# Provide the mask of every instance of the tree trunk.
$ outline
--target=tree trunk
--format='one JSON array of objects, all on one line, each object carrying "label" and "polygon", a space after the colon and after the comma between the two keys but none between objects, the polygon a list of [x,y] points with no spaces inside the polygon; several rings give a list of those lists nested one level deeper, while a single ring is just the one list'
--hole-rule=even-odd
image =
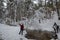
[{"label": "tree trunk", "polygon": [[59,18],[60,14],[59,16],[59,10],[57,0],[56,1],[56,8],[58,16],[58,20],[60,20],[60,16]]}]

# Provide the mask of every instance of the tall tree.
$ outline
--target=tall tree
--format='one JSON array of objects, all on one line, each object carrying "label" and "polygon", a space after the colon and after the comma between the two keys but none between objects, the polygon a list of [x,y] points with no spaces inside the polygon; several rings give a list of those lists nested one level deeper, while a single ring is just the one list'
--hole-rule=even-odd
[{"label": "tall tree", "polygon": [[5,11],[4,8],[5,10],[4,6],[4,2],[3,4],[4,0],[0,0],[0,18],[3,18],[3,16],[5,12]]},{"label": "tall tree", "polygon": [[60,19],[60,15],[58,6],[58,2],[59,1],[55,0],[56,2],[56,8],[58,16],[59,21]]}]

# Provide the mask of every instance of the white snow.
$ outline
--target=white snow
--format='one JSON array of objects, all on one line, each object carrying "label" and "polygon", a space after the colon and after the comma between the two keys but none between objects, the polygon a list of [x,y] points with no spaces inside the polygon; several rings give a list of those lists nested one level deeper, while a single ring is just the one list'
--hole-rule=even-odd
[{"label": "white snow", "polygon": [[23,40],[27,40],[24,36],[26,33],[26,31],[24,31],[24,35],[20,35],[18,34],[19,32],[19,27],[10,26],[2,24],[0,24],[0,34],[2,34],[2,38],[5,40],[20,40],[20,38],[23,38]]},{"label": "white snow", "polygon": [[[57,24],[60,25],[60,21],[58,20],[58,17],[56,12],[54,12],[54,16],[53,16],[53,19],[44,19],[44,20],[41,20],[41,23],[40,24],[38,20],[40,19],[40,15],[43,17],[42,13],[39,13],[37,10],[35,15],[35,17],[30,19],[30,20],[24,20],[24,21],[21,21],[19,23],[24,23],[25,28],[27,28],[32,30],[36,29],[36,30],[41,29],[41,30],[53,31],[53,28],[52,27],[55,21]],[[21,40],[21,37],[23,40],[29,40],[27,38],[24,37],[26,33],[26,31],[24,30],[24,35],[20,35],[18,34],[20,29],[19,29],[19,26],[9,26],[4,24],[0,24],[0,38],[4,39],[4,40]],[[58,37],[60,39],[60,33],[58,33]],[[39,15],[39,14],[41,14]],[[2,34],[2,35],[1,35]],[[53,40],[53,39],[52,40]]]}]

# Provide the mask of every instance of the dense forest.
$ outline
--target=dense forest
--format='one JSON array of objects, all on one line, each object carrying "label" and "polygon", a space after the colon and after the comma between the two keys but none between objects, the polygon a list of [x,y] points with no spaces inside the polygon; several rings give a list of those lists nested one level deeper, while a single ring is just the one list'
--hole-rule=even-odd
[{"label": "dense forest", "polygon": [[[35,16],[34,15],[35,15],[37,10],[39,10],[39,12],[41,12],[43,14],[44,13],[44,16],[43,17],[40,16],[40,18],[44,19],[44,18],[49,19],[52,18],[52,15],[54,14],[54,11],[56,11],[58,15],[58,20],[60,20],[60,12],[59,11],[60,11],[60,0],[39,0],[37,1],[37,0],[33,0],[33,1],[32,0],[0,0],[0,23],[6,23],[6,24],[9,24],[13,22],[17,22],[21,20],[26,20],[26,17],[27,19],[30,19]],[[53,12],[53,13],[52,13]]]}]

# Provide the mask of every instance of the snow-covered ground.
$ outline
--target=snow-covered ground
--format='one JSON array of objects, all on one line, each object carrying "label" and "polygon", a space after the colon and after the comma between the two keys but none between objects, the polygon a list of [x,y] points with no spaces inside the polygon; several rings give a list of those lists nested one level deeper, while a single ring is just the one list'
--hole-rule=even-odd
[{"label": "snow-covered ground", "polygon": [[20,35],[18,34],[19,32],[19,27],[10,26],[2,24],[0,24],[0,34],[1,36],[0,37],[5,40],[21,40],[19,39],[23,38],[23,40],[27,40],[24,36],[26,33],[26,31],[24,31],[24,35]]},{"label": "snow-covered ground", "polygon": [[[46,19],[41,21],[41,23],[38,22],[38,18],[36,17],[33,19],[28,20],[30,21],[26,20],[27,21],[21,21],[21,24],[23,22],[25,24],[25,28],[28,28],[33,30],[34,29],[39,29],[44,30],[53,31],[53,28],[52,27],[55,21],[58,25],[60,25],[60,21],[56,18],[58,18],[56,11],[53,17],[53,19]],[[23,35],[20,35],[18,34],[20,30],[19,27],[20,26],[9,26],[4,24],[0,24],[0,38],[4,39],[5,40],[21,40],[21,38],[24,40],[28,40],[28,39],[24,37],[26,33],[26,32],[25,30]],[[58,38],[60,39],[60,31],[58,34]],[[37,15],[37,14],[36,13],[36,15]]]}]

